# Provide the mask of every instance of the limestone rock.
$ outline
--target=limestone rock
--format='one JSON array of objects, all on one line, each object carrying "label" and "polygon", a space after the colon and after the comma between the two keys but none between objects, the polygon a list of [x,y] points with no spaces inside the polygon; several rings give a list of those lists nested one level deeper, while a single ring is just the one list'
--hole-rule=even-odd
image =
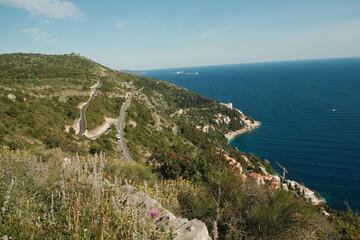
[{"label": "limestone rock", "polygon": [[130,125],[135,128],[137,127],[137,123],[135,121],[131,120],[129,121],[129,125]]},{"label": "limestone rock", "polygon": [[15,101],[16,100],[16,96],[12,94],[8,94],[7,96],[10,100]]},{"label": "limestone rock", "polygon": [[167,229],[173,228],[175,231],[177,240],[211,240],[206,225],[202,222],[196,219],[190,221],[185,218],[178,218],[168,210],[162,207],[160,203],[153,199],[143,192],[139,191],[135,188],[129,185],[120,187],[122,188],[126,195],[125,198],[126,198],[125,203],[142,209],[142,211],[138,214],[142,214],[144,218],[148,218],[150,212],[156,210],[157,212],[156,216],[154,217],[154,221],[157,226]]},{"label": "limestone rock", "polygon": [[209,236],[208,231],[205,224],[197,219],[192,219],[194,220],[188,221],[178,229],[178,239],[189,240],[206,240],[211,239]]},{"label": "limestone rock", "polygon": [[287,183],[283,183],[281,184],[282,188],[283,189],[287,191],[289,190],[287,185],[285,184]]},{"label": "limestone rock", "polygon": [[62,166],[63,168],[67,168],[71,166],[71,159],[67,157],[63,159],[63,163]]}]

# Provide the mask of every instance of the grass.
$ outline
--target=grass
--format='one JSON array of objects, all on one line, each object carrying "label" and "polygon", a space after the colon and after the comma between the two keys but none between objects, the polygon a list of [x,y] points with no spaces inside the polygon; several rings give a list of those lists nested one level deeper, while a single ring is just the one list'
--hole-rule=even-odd
[{"label": "grass", "polygon": [[123,204],[125,197],[116,175],[108,175],[105,169],[109,167],[104,157],[100,156],[85,158],[79,157],[65,161],[60,158],[56,159],[39,159],[24,151],[13,151],[6,149],[0,149],[0,156],[1,163],[0,170],[1,177],[0,188],[0,203],[1,207],[0,220],[1,224],[0,235],[15,239],[173,239],[173,233],[169,230],[157,228],[150,216],[140,207],[136,207],[129,204]]}]

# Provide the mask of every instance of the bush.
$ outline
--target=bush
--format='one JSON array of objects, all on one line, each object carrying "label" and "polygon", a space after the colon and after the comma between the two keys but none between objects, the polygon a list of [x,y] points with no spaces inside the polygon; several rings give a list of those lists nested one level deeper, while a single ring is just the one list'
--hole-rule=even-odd
[{"label": "bush", "polygon": [[5,145],[8,147],[12,150],[20,150],[24,148],[24,145],[22,143],[13,141],[7,141],[6,140]]},{"label": "bush", "polygon": [[339,239],[349,239],[351,240],[360,239],[360,217],[359,212],[354,212],[351,208],[347,207],[347,210],[344,212],[339,211],[337,212],[332,212],[335,216],[335,220],[334,235],[335,236]]},{"label": "bush", "polygon": [[71,139],[72,136],[71,135],[63,136],[62,134],[58,134],[54,132],[48,135],[46,135],[43,141],[44,144],[46,149],[51,149],[59,147],[60,148],[64,151],[66,152],[70,152],[74,153],[78,152],[79,148],[79,144]]},{"label": "bush", "polygon": [[105,171],[107,175],[114,177],[116,176],[119,179],[125,180],[126,179],[141,185],[142,184],[143,184],[145,180],[150,185],[154,184],[157,180],[157,176],[156,175],[152,173],[152,169],[150,167],[137,163],[133,163],[121,162],[117,160],[111,160],[106,164],[105,169]]},{"label": "bush", "polygon": [[70,126],[69,133],[69,134],[74,135],[76,134],[75,129],[71,127]]},{"label": "bush", "polygon": [[7,111],[4,112],[11,117],[15,118],[16,117],[17,117],[19,113],[18,114],[18,109],[15,107],[14,106],[10,107]]},{"label": "bush", "polygon": [[104,151],[103,150],[100,146],[91,146],[89,151],[90,153],[90,154],[94,155],[95,154],[99,154]]}]

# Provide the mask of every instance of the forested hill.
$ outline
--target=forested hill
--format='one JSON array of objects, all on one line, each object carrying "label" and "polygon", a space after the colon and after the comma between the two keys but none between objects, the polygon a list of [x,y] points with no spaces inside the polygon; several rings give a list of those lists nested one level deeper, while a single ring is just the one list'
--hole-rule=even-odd
[{"label": "forested hill", "polygon": [[[359,233],[359,217],[352,212],[333,212],[330,217],[324,215],[322,206],[314,206],[295,191],[286,191],[279,187],[274,187],[269,180],[260,185],[253,176],[277,175],[266,162],[250,153],[243,153],[227,145],[225,133],[243,128],[254,120],[239,111],[202,96],[161,80],[128,74],[110,69],[79,55],[1,54],[0,59],[0,203],[4,206],[0,216],[0,236],[36,239],[42,238],[55,239],[102,239],[106,237],[116,239],[130,239],[135,235],[151,239],[172,239],[173,235],[155,228],[149,218],[147,224],[142,224],[133,208],[121,211],[116,199],[120,192],[112,188],[125,182],[145,191],[177,215],[191,219],[196,218],[206,223],[210,233],[222,239],[349,239]],[[118,146],[115,123],[119,117],[121,106],[133,95],[132,101],[127,111],[125,133],[125,140],[136,163],[126,163]],[[78,135],[80,112],[87,100],[86,119],[87,135]],[[108,127],[106,134],[102,134],[103,126]],[[107,158],[96,158],[101,152]]]}]

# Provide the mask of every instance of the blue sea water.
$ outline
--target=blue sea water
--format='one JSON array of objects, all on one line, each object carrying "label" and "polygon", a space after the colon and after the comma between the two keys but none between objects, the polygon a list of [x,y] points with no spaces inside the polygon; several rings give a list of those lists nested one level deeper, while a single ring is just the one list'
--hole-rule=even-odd
[{"label": "blue sea water", "polygon": [[[346,58],[342,59],[313,60],[214,66],[168,69],[146,71],[148,77],[153,77],[170,82],[221,102],[232,102],[235,107],[240,109],[262,123],[261,127],[249,133],[236,137],[230,141],[230,144],[245,152],[251,152],[270,161],[272,166],[277,171],[281,173],[281,169],[275,164],[276,160],[288,169],[288,178],[303,183],[307,186],[319,192],[325,198],[332,208],[344,208],[344,202],[348,202],[353,209],[360,210],[360,58]],[[174,74],[175,71],[184,71],[184,74]],[[185,74],[196,72],[200,74]]]}]

